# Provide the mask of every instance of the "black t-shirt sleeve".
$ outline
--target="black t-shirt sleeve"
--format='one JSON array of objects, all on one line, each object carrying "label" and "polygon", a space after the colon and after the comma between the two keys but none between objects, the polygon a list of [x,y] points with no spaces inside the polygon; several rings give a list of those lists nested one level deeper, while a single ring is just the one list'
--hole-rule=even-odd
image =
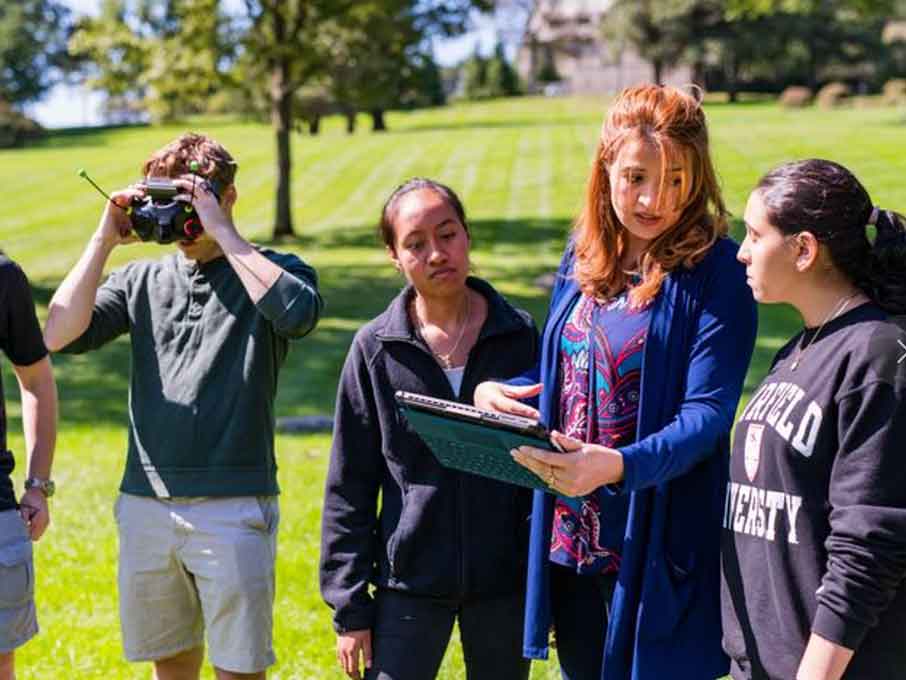
[{"label": "black t-shirt sleeve", "polygon": [[893,599],[906,576],[906,463],[903,444],[906,439],[906,391],[902,368],[890,366],[891,378],[871,380],[859,388],[842,395],[838,402],[839,447],[831,473],[829,493],[831,531],[826,542],[828,557],[827,568],[817,595],[818,605],[811,629],[822,637],[850,649],[856,649]]},{"label": "black t-shirt sleeve", "polygon": [[43,341],[43,337],[36,315],[32,293],[28,280],[20,267],[8,259],[2,259],[0,263],[0,288],[3,292],[3,304],[0,313],[0,347],[14,365],[28,366],[44,358],[48,353]]}]

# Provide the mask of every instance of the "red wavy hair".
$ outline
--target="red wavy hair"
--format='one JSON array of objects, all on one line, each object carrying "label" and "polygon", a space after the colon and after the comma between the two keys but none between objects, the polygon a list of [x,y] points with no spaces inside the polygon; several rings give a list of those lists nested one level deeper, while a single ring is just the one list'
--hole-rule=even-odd
[{"label": "red wavy hair", "polygon": [[710,156],[706,122],[699,98],[676,88],[647,84],[624,89],[618,96],[603,123],[592,170],[588,179],[584,207],[574,227],[576,254],[575,276],[584,294],[600,298],[609,298],[623,291],[629,282],[620,262],[627,245],[627,231],[620,222],[612,206],[609,170],[626,140],[639,139],[652,143],[658,150],[661,158],[661,197],[667,176],[667,164],[681,159],[682,174],[680,216],[677,222],[648,245],[639,263],[642,281],[630,290],[631,306],[640,307],[654,299],[667,273],[681,267],[690,267],[701,260],[716,240],[728,233],[727,214]]}]

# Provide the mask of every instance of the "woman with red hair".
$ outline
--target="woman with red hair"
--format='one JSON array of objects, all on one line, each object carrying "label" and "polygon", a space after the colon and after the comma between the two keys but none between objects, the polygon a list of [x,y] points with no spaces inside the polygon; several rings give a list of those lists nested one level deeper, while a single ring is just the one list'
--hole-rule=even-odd
[{"label": "woman with red hair", "polygon": [[719,593],[719,549],[730,430],[754,343],[757,322],[754,303],[727,229],[726,213],[710,157],[706,120],[698,97],[674,88],[646,85],[622,91],[605,119],[588,183],[585,203],[559,269],[544,332],[540,363],[534,372],[510,383],[483,382],[473,397],[477,406],[538,418],[553,431],[552,440],[562,454],[523,446],[512,455],[547,482],[553,493],[535,492],[532,520],[523,653],[529,658],[547,658],[549,628],[554,630],[564,680],[705,680],[725,675],[729,664],[721,649]]}]

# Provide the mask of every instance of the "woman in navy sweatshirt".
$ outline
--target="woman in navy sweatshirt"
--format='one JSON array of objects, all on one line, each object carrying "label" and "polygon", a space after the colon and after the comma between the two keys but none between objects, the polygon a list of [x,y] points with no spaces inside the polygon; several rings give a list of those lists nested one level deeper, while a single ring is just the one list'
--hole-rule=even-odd
[{"label": "woman in navy sweatshirt", "polygon": [[745,211],[746,237],[738,253],[757,301],[790,304],[801,314],[805,327],[777,353],[770,371],[739,418],[736,428],[724,517],[722,594],[726,648],[734,679],[817,680],[900,678],[906,674],[906,410],[906,332],[887,320],[887,315],[906,313],[906,230],[902,216],[874,207],[867,191],[847,169],[830,161],[814,159],[785,164],[766,174],[751,195]]},{"label": "woman in navy sweatshirt", "polygon": [[402,421],[393,396],[398,389],[466,403],[478,383],[491,377],[508,378],[526,372],[537,360],[538,336],[530,315],[509,305],[486,281],[468,275],[470,238],[462,203],[446,185],[417,178],[397,188],[384,206],[379,229],[390,258],[409,283],[381,314],[357,332],[339,382],[331,456],[323,507],[320,580],[323,598],[334,611],[338,660],[349,677],[358,678],[363,661],[367,678],[378,680],[428,680],[436,675],[457,619],[468,677],[473,680],[526,680],[530,668],[520,652],[529,491],[442,467],[416,433]]},{"label": "woman in navy sweatshirt", "polygon": [[[485,383],[476,390],[475,405],[541,418],[566,454],[521,448],[514,457],[552,485],[559,494],[534,493],[523,652],[529,657],[546,658],[549,626],[553,623],[562,675],[567,680],[705,680],[722,676],[729,666],[720,645],[719,544],[730,430],[754,343],[756,324],[754,303],[727,233],[726,214],[709,155],[706,120],[698,98],[673,88],[648,85],[625,89],[605,118],[584,205],[558,274],[543,335],[540,365],[516,384]],[[516,400],[539,395],[537,410]]]}]

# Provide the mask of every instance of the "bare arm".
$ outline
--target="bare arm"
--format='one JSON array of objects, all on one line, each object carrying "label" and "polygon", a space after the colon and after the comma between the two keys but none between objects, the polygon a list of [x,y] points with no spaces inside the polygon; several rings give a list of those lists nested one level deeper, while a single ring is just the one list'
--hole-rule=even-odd
[{"label": "bare arm", "polygon": [[843,675],[854,653],[852,650],[827,640],[812,632],[798,669],[796,680],[839,680]]},{"label": "bare arm", "polygon": [[231,217],[230,209],[235,198],[235,188],[229,187],[223,199],[223,206],[218,202],[217,197],[193,176],[184,176],[173,181],[186,193],[181,197],[191,201],[205,229],[217,242],[231,266],[235,270],[253,303],[257,303],[274,284],[283,272],[280,267],[266,258],[238,233]]},{"label": "bare arm", "polygon": [[231,232],[218,236],[218,241],[224,254],[239,277],[253,303],[258,303],[274,284],[280,276],[284,270],[261,254],[233,228]]},{"label": "bare arm", "polygon": [[[136,241],[136,237],[131,234],[131,226],[126,212],[107,203],[99,225],[89,241],[80,259],[66,277],[51,299],[44,331],[44,340],[48,350],[57,351],[79,337],[88,327],[91,321],[97,291],[107,259],[117,245]],[[141,191],[131,188],[112,195],[118,203],[125,206],[133,195],[141,195]]]},{"label": "bare arm", "polygon": [[193,178],[185,176],[173,181],[186,192],[182,197],[191,200],[207,232],[217,243],[246,290],[251,301],[272,324],[277,333],[288,338],[302,337],[315,327],[323,304],[317,289],[317,280],[313,270],[295,257],[298,268],[284,268],[264,255],[238,233],[231,217],[231,209],[236,197],[235,187],[231,185],[225,192],[220,204],[215,195]]},{"label": "bare arm", "polygon": [[[13,366],[20,387],[24,437],[28,458],[28,477],[46,480],[50,478],[56,439],[57,417],[57,391],[49,356],[44,358],[29,366]],[[39,540],[50,521],[46,498],[40,489],[29,489],[23,496],[21,501],[23,518],[27,523],[32,540]]]}]

